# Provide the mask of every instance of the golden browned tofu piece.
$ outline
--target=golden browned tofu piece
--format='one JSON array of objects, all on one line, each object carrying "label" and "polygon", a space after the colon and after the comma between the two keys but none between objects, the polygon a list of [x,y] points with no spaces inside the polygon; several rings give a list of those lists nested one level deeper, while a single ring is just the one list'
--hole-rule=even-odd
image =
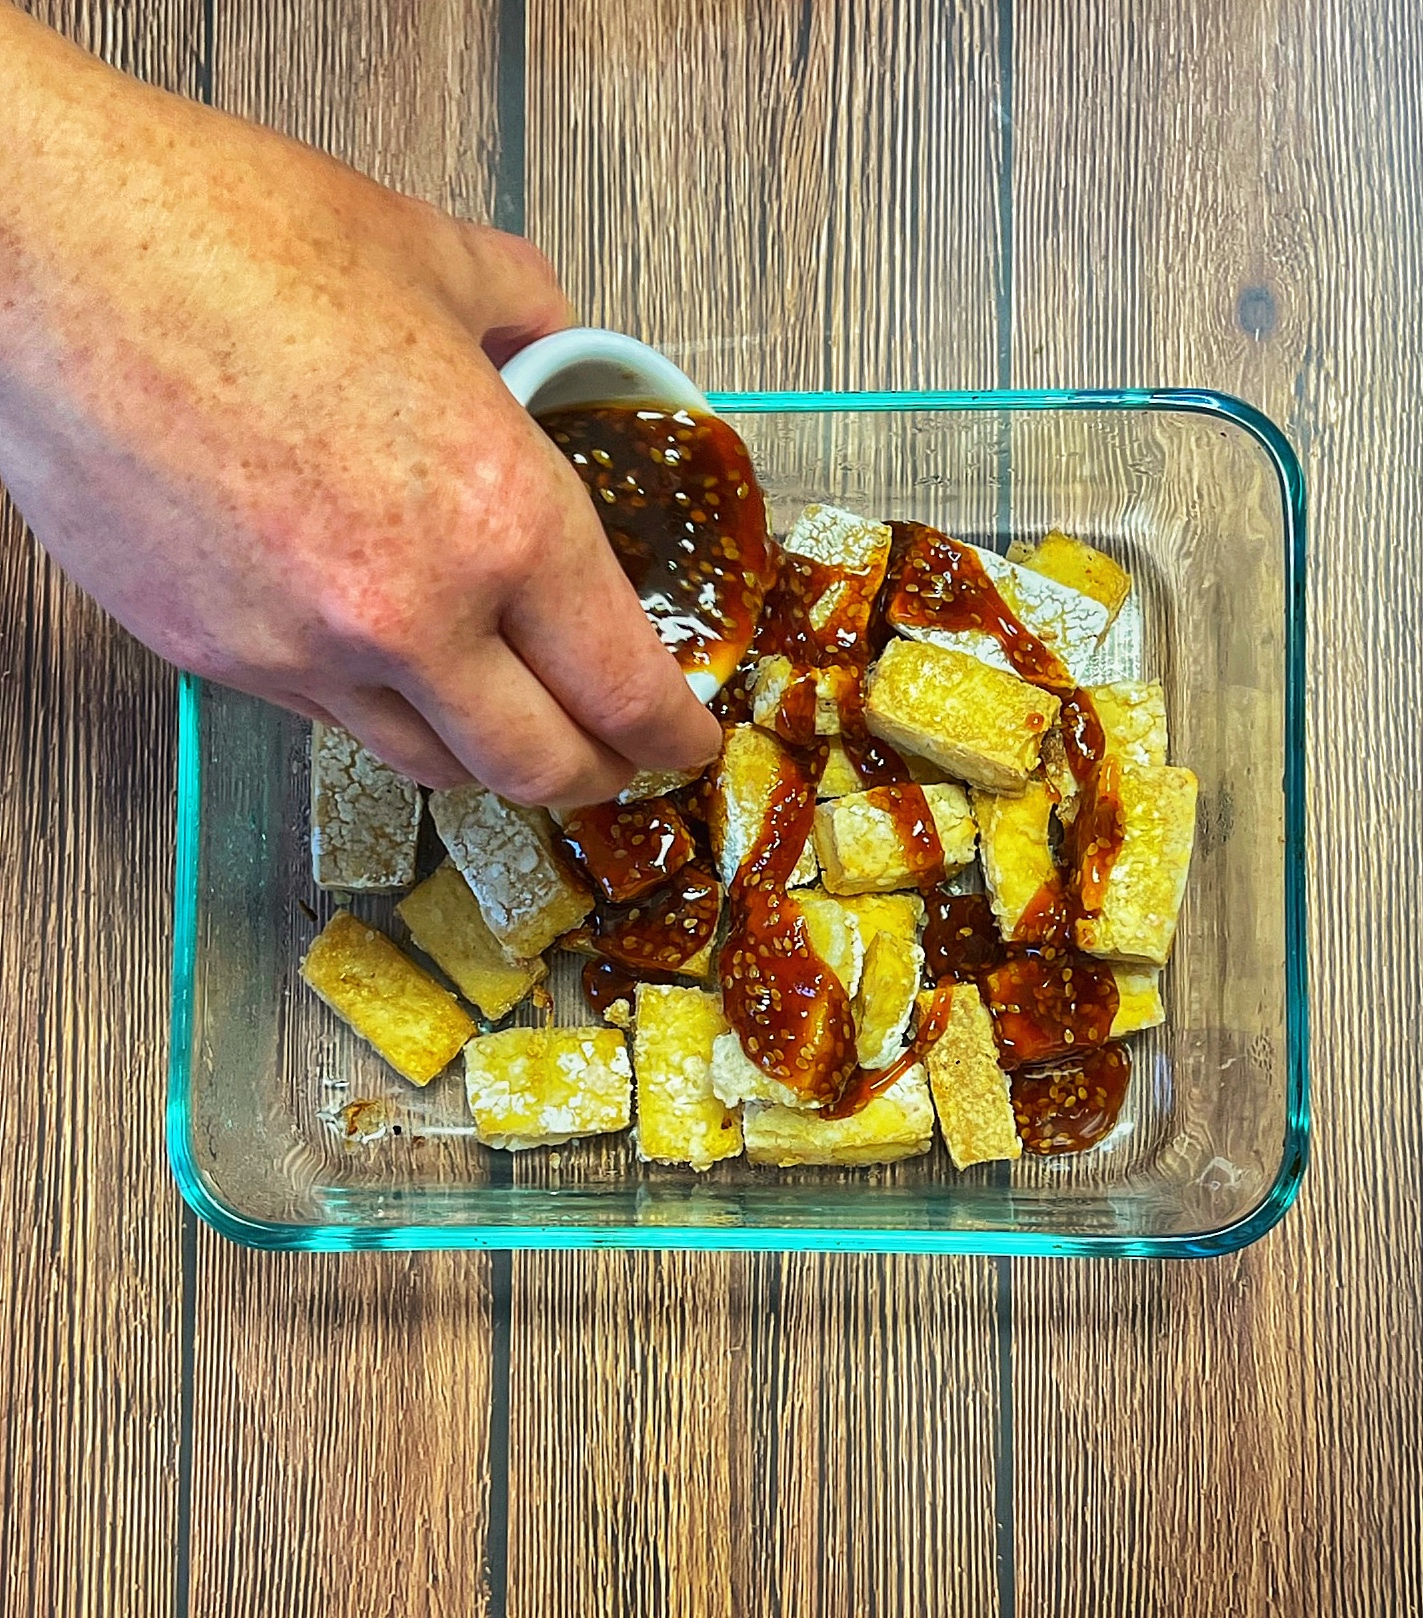
[{"label": "golden browned tofu piece", "polygon": [[1132,967],[1117,965],[1111,968],[1119,996],[1118,1007],[1110,1032],[1111,1039],[1121,1039],[1137,1032],[1161,1025],[1166,1019],[1160,988],[1160,970],[1156,968]]},{"label": "golden browned tofu piece", "polygon": [[622,1130],[630,1121],[632,1075],[623,1035],[614,1028],[516,1028],[474,1038],[465,1047],[467,1096],[478,1139],[487,1146],[510,1151],[555,1144],[579,1137]]},{"label": "golden browned tofu piece", "polygon": [[[1104,754],[1117,754],[1124,762],[1163,766],[1167,761],[1168,736],[1164,693],[1160,681],[1120,681],[1086,688],[1103,729]],[[1054,728],[1044,740],[1042,756],[1046,776],[1062,798],[1060,817],[1067,824],[1074,818],[1079,787],[1069,768],[1059,726]]]},{"label": "golden browned tofu piece", "polygon": [[907,939],[895,929],[876,931],[865,948],[865,960],[859,988],[852,1005],[857,1039],[857,1059],[863,1068],[875,1070],[889,1066],[900,1053],[919,989],[924,965],[924,953],[912,931]]},{"label": "golden browned tofu piece", "polygon": [[1189,768],[1124,764],[1119,769],[1123,840],[1107,880],[1099,915],[1075,922],[1076,945],[1087,953],[1116,960],[1163,966],[1170,954],[1186,884],[1194,838],[1197,780]]},{"label": "golden browned tofu piece", "polygon": [[593,908],[593,892],[572,874],[554,852],[552,822],[545,811],[513,805],[476,784],[431,794],[430,805],[438,832],[452,860],[473,891],[488,928],[515,960],[527,960],[541,954],[561,935],[576,927]]},{"label": "golden browned tofu piece", "polygon": [[720,1160],[740,1155],[742,1147],[741,1117],[717,1098],[710,1087],[713,1042],[728,1029],[717,996],[696,989],[641,983],[637,988],[633,1063],[637,1098],[636,1140],[639,1156],[646,1161],[686,1164],[701,1172]]},{"label": "golden browned tofu piece", "polygon": [[1037,541],[1015,539],[1009,546],[1006,559],[1089,597],[1107,609],[1107,627],[1115,619],[1131,590],[1131,575],[1110,557],[1086,543],[1059,530],[1053,530]]},{"label": "golden browned tofu piece", "polygon": [[867,948],[875,936],[886,931],[907,942],[914,942],[925,917],[925,904],[917,893],[895,892],[887,894],[870,894],[840,897],[838,902],[856,917],[863,942]]},{"label": "golden browned tofu piece", "polygon": [[863,783],[839,737],[833,735],[829,738],[826,764],[817,787],[817,797],[821,800],[838,797],[862,790]]},{"label": "golden browned tofu piece", "polygon": [[329,1007],[404,1077],[422,1087],[443,1070],[475,1031],[475,1025],[457,1000],[382,934],[341,909],[336,912],[309,949],[300,967],[303,979]]},{"label": "golden browned tofu piece", "polygon": [[[727,731],[721,757],[715,767],[708,817],[709,834],[723,883],[730,884],[742,862],[752,853],[762,833],[776,788],[789,761],[788,751],[776,737],[756,725],[738,725]],[[813,883],[818,867],[809,837],[796,862],[790,886]]]},{"label": "golden browned tofu piece", "polygon": [[797,669],[786,656],[776,655],[762,659],[750,677],[750,690],[753,720],[761,727],[798,740],[795,729],[782,729],[782,704],[801,678],[808,680],[814,687],[814,734],[818,736],[837,736],[841,728],[841,705],[860,679],[858,670],[839,665],[803,671]]},{"label": "golden browned tofu piece", "polygon": [[1021,796],[1009,797],[975,790],[970,796],[973,813],[978,824],[982,865],[990,901],[1003,938],[1011,941],[1016,935],[1025,913],[1057,872],[1049,839],[1049,829],[1055,794],[1043,780],[1030,780]]},{"label": "golden browned tofu piece", "polygon": [[316,723],[311,732],[311,842],[313,877],[319,887],[349,891],[393,891],[409,885],[415,879],[417,842],[421,813],[421,797],[417,784],[380,761],[345,730]]},{"label": "golden browned tofu piece", "polygon": [[747,1107],[743,1125],[747,1157],[754,1163],[785,1168],[806,1165],[856,1167],[890,1163],[927,1152],[932,1142],[933,1112],[922,1065],[915,1065],[885,1092],[872,1098],[862,1109],[843,1119],[822,1119],[814,1113],[752,1103]]},{"label": "golden browned tofu piece", "polygon": [[531,989],[547,975],[547,966],[540,956],[528,961],[511,960],[485,923],[478,903],[464,878],[448,860],[395,907],[417,947],[434,960],[466,997],[491,1021],[499,1020],[528,995]]},{"label": "golden browned tofu piece", "polygon": [[[991,1017],[975,985],[958,983],[940,992],[952,994],[952,1006],[944,1031],[927,1052],[929,1080],[942,1131],[953,1163],[961,1170],[979,1162],[1017,1159],[1022,1153],[1011,1103],[1008,1077],[1000,1067]],[[926,992],[919,998],[920,1018],[928,1016],[935,994]]]},{"label": "golden browned tofu piece", "polygon": [[969,784],[1000,793],[1021,793],[1038,763],[1043,736],[1058,717],[1059,699],[967,654],[926,643],[898,640],[890,642],[869,677],[866,707],[867,728],[898,749],[923,756]]},{"label": "golden browned tofu piece", "polygon": [[[897,788],[881,787],[820,802],[815,811],[813,838],[827,891],[836,894],[887,892],[915,885],[916,875],[900,832],[901,796]],[[945,869],[950,873],[972,862],[977,833],[965,793],[956,784],[929,785],[921,789],[943,849]]]},{"label": "golden browned tofu piece", "polygon": [[853,997],[859,985],[864,958],[864,951],[857,917],[835,897],[819,889],[809,888],[796,891],[794,898],[804,918],[809,941],[818,955],[839,977],[848,995]]}]

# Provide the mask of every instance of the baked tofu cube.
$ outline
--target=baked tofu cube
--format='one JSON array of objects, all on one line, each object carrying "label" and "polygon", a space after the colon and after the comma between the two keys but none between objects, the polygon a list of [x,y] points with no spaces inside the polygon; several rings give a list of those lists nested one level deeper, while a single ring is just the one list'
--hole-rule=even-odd
[{"label": "baked tofu cube", "polygon": [[976,561],[1013,616],[1063,664],[1074,681],[1083,679],[1107,627],[1108,611],[1100,602],[1051,578],[1018,566],[993,552],[956,541],[919,524],[905,524],[907,541],[897,562],[897,576],[887,609],[888,620],[901,634],[972,655],[1002,672],[1012,672],[1013,666],[998,639],[986,630],[943,627],[933,622],[933,604],[950,575],[951,552],[963,552]]},{"label": "baked tofu cube", "polygon": [[1027,921],[1023,936],[1029,943],[1042,937],[1041,929],[1033,925],[1048,918],[1029,913],[1049,883],[1056,889],[1059,876],[1048,836],[1055,795],[1044,781],[1031,779],[1020,797],[1008,797],[975,790],[971,795],[972,810],[978,825],[982,866],[992,908],[1004,940],[1013,940]]},{"label": "baked tofu cube", "polygon": [[593,908],[592,890],[569,872],[554,851],[552,822],[545,811],[515,806],[476,784],[431,794],[431,811],[443,843],[477,899],[489,929],[514,959],[527,960],[541,954],[561,935],[576,927]]},{"label": "baked tofu cube", "polygon": [[860,1110],[844,1118],[825,1119],[808,1112],[758,1104],[748,1105],[743,1124],[747,1157],[754,1163],[782,1168],[809,1165],[856,1167],[890,1163],[925,1153],[931,1147],[934,1116],[923,1067],[916,1064],[882,1094],[873,1097]]},{"label": "baked tofu cube", "polygon": [[515,1150],[559,1144],[574,1138],[622,1130],[629,1124],[632,1074],[623,1035],[614,1028],[513,1028],[473,1039],[465,1047],[467,1096],[478,1140],[494,1149]]},{"label": "baked tofu cube", "polygon": [[310,947],[301,965],[301,976],[319,997],[407,1080],[422,1087],[442,1071],[476,1030],[474,1024],[457,1000],[382,934],[343,910],[338,910]]},{"label": "baked tofu cube", "polygon": [[[795,765],[781,741],[756,725],[737,725],[727,731],[721,757],[716,765],[708,807],[708,830],[723,883],[730,885],[743,861],[751,854],[762,834],[779,781]],[[797,859],[790,885],[797,886],[814,882],[818,867],[809,836]]]},{"label": "baked tofu cube", "polygon": [[[1164,693],[1160,682],[1120,681],[1086,688],[1103,730],[1104,754],[1117,754],[1124,762],[1163,766],[1167,761],[1168,736]],[[1060,729],[1056,727],[1045,737],[1042,754],[1045,774],[1062,799],[1060,818],[1070,824],[1075,815],[1078,786],[1068,764]]]},{"label": "baked tofu cube", "polygon": [[823,800],[842,796],[863,790],[863,782],[838,735],[829,739],[826,763],[817,787],[817,799]]},{"label": "baked tofu cube", "polygon": [[865,952],[856,915],[836,898],[819,889],[799,889],[793,897],[803,916],[810,944],[822,961],[836,973],[849,996],[853,997],[859,987]]},{"label": "baked tofu cube", "polygon": [[[813,835],[825,886],[831,893],[848,895],[891,891],[916,885],[918,875],[900,828],[907,816],[915,824],[921,812],[917,803],[900,787],[881,787],[824,801],[816,806]],[[954,784],[919,787],[943,850],[945,871],[952,873],[973,861],[977,833],[964,791]]]},{"label": "baked tofu cube", "polygon": [[1162,966],[1169,956],[1184,895],[1194,838],[1197,780],[1192,771],[1178,766],[1120,765],[1121,845],[1107,879],[1098,916],[1079,918],[1074,927],[1078,947],[1087,953],[1113,960]]},{"label": "baked tofu cube", "polygon": [[804,1096],[769,1076],[747,1056],[735,1031],[731,1030],[715,1038],[713,1047],[711,1081],[713,1093],[729,1107],[747,1101],[762,1101],[793,1110],[816,1110],[824,1104],[821,1100]]},{"label": "baked tofu cube", "polygon": [[1038,540],[1013,539],[1007,551],[1008,561],[1053,580],[1098,602],[1107,610],[1107,627],[1113,622],[1130,593],[1132,576],[1114,560],[1086,543],[1059,530],[1053,530]]},{"label": "baked tofu cube", "polygon": [[850,645],[865,634],[889,558],[892,538],[889,527],[829,505],[809,504],[780,543],[783,551],[811,560],[834,574],[817,600],[808,605],[809,624],[824,649]]},{"label": "baked tofu cube", "polygon": [[1057,718],[1060,706],[1058,698],[964,653],[917,641],[892,640],[871,672],[867,688],[866,717],[869,730],[902,751],[921,755],[970,785],[999,793],[1021,794],[1038,763],[1042,738]]},{"label": "baked tofu cube", "polygon": [[837,902],[855,916],[866,948],[880,932],[889,932],[905,942],[914,942],[925,917],[925,904],[917,893],[895,892],[887,894],[870,894],[840,897]]},{"label": "baked tofu cube", "polygon": [[[749,677],[753,722],[795,744],[806,746],[813,736],[836,736],[840,733],[842,704],[853,692],[860,678],[859,670],[841,664],[821,668],[799,669],[784,655],[763,658]],[[805,704],[805,713],[800,713],[800,703]]]},{"label": "baked tofu cube", "polygon": [[313,878],[318,886],[328,889],[376,892],[398,890],[414,882],[421,802],[418,785],[379,760],[345,730],[316,723],[311,732],[311,843]]},{"label": "baked tofu cube", "polygon": [[637,987],[633,1066],[636,1086],[636,1140],[639,1157],[647,1161],[687,1164],[698,1172],[742,1152],[741,1117],[715,1096],[710,1085],[713,1042],[728,1029],[718,998],[699,989],[641,983]]},{"label": "baked tofu cube", "polygon": [[417,947],[437,963],[463,994],[488,1020],[497,1021],[515,1007],[548,973],[542,957],[527,961],[511,961],[484,921],[479,905],[463,876],[448,860],[395,907]]},{"label": "baked tofu cube", "polygon": [[1165,1012],[1160,990],[1160,971],[1156,968],[1118,966],[1112,968],[1118,995],[1118,1009],[1111,1025],[1110,1038],[1117,1040],[1162,1024],[1165,1020]]},{"label": "baked tofu cube", "polygon": [[875,931],[865,949],[864,971],[852,1006],[857,1038],[857,1059],[862,1067],[873,1071],[889,1066],[900,1053],[920,985],[925,955],[912,930],[907,938],[895,929]]},{"label": "baked tofu cube", "polygon": [[943,1032],[927,1051],[929,1081],[940,1124],[952,1161],[960,1170],[985,1161],[1018,1159],[1022,1152],[1011,1103],[1009,1079],[1000,1066],[991,1017],[974,985],[956,983],[919,996],[920,1022],[930,1015],[936,995],[949,995],[951,1002]]}]

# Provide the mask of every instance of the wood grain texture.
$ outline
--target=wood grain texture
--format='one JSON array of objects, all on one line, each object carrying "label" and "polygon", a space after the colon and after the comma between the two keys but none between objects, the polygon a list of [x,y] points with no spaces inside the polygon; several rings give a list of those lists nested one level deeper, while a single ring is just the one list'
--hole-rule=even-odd
[{"label": "wood grain texture", "polygon": [[[162,1145],[171,914],[173,685],[171,674],[59,576],[0,491],[0,1055],[7,1144],[0,1189],[0,1522],[0,1609],[8,1615],[167,1615],[174,1611],[178,1547],[182,1283],[179,1253],[180,1205],[167,1174]],[[97,5],[55,4],[30,9],[121,66],[172,88],[193,88],[196,5],[155,1],[114,14]]]},{"label": "wood grain texture", "polygon": [[[509,1502],[509,1614],[981,1614],[995,1605],[994,1460],[997,1379],[994,1272],[984,1260],[592,1254],[565,1260],[515,1256],[511,1334]],[[999,336],[997,13],[991,3],[689,7],[667,0],[536,2],[528,6],[527,231],[551,256],[585,319],[626,329],[665,348],[711,388],[992,385]]]},{"label": "wood grain texture", "polygon": [[[462,1617],[491,1610],[486,1541],[491,1509],[491,1261],[479,1255],[264,1256],[238,1249],[204,1233],[197,1252],[195,1289],[200,1305],[194,1344],[192,1614],[359,1613]],[[216,104],[321,146],[374,177],[467,217],[488,218],[494,205],[495,70],[492,2],[412,4],[404,0],[236,0],[217,6],[213,91]]]},{"label": "wood grain texture", "polygon": [[[1179,1613],[1185,1578],[1193,1610],[1221,1614],[1416,1613],[1423,1609],[1423,1428],[1419,1422],[1423,1118],[1413,1060],[1420,1009],[1416,940],[1422,890],[1414,802],[1420,769],[1418,626],[1423,605],[1417,413],[1399,407],[1420,385],[1420,32],[1416,7],[1299,0],[1105,0],[1091,7],[1049,0],[1017,9],[1014,87],[1015,384],[1212,384],[1256,401],[1290,431],[1304,464],[1312,505],[1309,660],[1314,1154],[1299,1207],[1272,1236],[1233,1260],[1191,1265],[1016,1265],[1014,1335],[1018,1610],[1026,1615]],[[1051,1487],[1053,1532],[1044,1533],[1044,1479]]]}]

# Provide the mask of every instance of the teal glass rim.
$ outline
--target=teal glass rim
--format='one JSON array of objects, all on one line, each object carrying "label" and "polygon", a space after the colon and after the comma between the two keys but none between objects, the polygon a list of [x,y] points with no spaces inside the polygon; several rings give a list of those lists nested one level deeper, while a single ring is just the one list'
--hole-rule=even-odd
[{"label": "teal glass rim", "polygon": [[239,1244],[270,1250],[563,1250],[579,1248],[946,1253],[1031,1257],[1201,1258],[1230,1254],[1261,1238],[1283,1217],[1298,1195],[1308,1159],[1309,1111],[1304,711],[1306,496],[1300,461],[1279,427],[1254,406],[1226,394],[1198,389],[1046,390],[709,393],[712,408],[734,414],[927,411],[1021,412],[1134,410],[1200,414],[1232,422],[1259,443],[1278,477],[1285,528],[1285,945],[1287,1069],[1285,1147],[1270,1190],[1249,1214],[1221,1228],[1197,1234],[1139,1237],[1009,1231],[739,1228],[733,1225],[693,1226],[434,1225],[311,1225],[251,1219],[216,1198],[193,1157],[189,1103],[198,937],[200,790],[199,680],[183,673],[178,690],[178,772],[174,939],[166,1141],[172,1171],[183,1199],[210,1227]]}]

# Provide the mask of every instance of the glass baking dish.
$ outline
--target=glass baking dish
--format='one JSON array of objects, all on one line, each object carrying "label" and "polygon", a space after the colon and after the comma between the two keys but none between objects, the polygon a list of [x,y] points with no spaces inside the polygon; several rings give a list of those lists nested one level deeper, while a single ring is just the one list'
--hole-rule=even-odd
[{"label": "glass baking dish", "polygon": [[[1134,574],[1139,612],[1123,630],[1109,675],[1137,674],[1165,682],[1173,760],[1200,777],[1198,838],[1173,961],[1165,976],[1166,1025],[1133,1041],[1134,1077],[1117,1128],[1091,1153],[954,1171],[940,1140],[928,1156],[880,1169],[775,1171],[732,1160],[705,1174],[638,1164],[627,1135],[520,1154],[493,1153],[474,1142],[457,1070],[419,1091],[399,1080],[303,987],[297,965],[334,899],[315,890],[309,873],[307,724],[270,706],[188,677],[182,681],[169,1152],[181,1193],[201,1216],[232,1240],[267,1248],[642,1247],[823,1249],[1196,1257],[1235,1250],[1269,1229],[1294,1199],[1305,1164],[1308,1134],[1303,782],[1304,491],[1298,462],[1279,430],[1248,405],[1210,392],[722,394],[712,402],[748,439],[781,532],[803,503],[822,499],[886,519],[916,518],[1001,550],[1012,536],[1061,526],[1117,556]],[[554,984],[560,1021],[585,1021],[571,965]],[[404,939],[392,899],[363,897],[353,908]],[[350,1104],[368,1101],[368,1127],[349,1139]]]}]

